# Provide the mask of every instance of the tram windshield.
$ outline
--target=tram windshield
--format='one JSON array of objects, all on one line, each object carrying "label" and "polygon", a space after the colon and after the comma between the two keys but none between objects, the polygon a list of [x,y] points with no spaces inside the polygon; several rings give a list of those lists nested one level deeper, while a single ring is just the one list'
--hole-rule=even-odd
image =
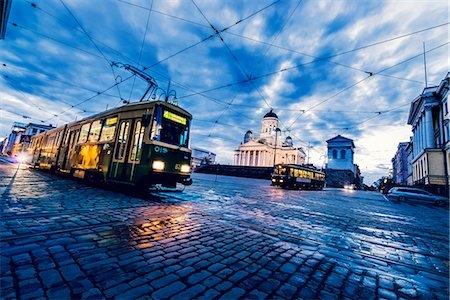
[{"label": "tram windshield", "polygon": [[172,112],[168,110],[164,109],[159,105],[155,110],[155,115],[152,126],[151,135],[151,139],[179,146],[188,147],[189,127],[189,119],[177,113]]}]

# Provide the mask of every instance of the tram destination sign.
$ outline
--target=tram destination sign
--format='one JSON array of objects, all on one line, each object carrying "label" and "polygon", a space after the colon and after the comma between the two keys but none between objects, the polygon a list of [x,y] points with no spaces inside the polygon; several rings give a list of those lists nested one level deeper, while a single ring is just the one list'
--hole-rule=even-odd
[{"label": "tram destination sign", "polygon": [[163,114],[163,117],[174,122],[179,123],[185,125],[186,125],[187,121],[187,119],[183,117],[171,112],[166,110]]}]

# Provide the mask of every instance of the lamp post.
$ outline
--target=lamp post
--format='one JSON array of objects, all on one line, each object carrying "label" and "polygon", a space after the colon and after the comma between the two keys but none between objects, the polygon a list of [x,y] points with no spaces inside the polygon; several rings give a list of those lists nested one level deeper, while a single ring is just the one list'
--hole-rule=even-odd
[{"label": "lamp post", "polygon": [[274,156],[274,163],[273,163],[275,167],[276,160],[276,156],[277,144],[277,140],[278,132],[282,132],[281,131],[278,127],[275,130],[275,141]]}]

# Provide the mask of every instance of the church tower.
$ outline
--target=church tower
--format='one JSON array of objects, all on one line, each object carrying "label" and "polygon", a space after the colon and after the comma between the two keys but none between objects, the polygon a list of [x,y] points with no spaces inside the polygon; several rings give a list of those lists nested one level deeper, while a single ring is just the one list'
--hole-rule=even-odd
[{"label": "church tower", "polygon": [[266,113],[262,119],[262,123],[260,135],[260,139],[262,139],[266,140],[270,144],[274,143],[275,133],[276,128],[279,126],[278,117],[271,109],[270,112]]}]

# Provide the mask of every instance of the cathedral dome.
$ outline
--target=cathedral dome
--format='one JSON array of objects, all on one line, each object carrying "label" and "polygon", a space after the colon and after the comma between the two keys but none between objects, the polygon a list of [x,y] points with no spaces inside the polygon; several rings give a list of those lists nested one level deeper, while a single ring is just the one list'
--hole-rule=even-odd
[{"label": "cathedral dome", "polygon": [[278,116],[274,113],[272,109],[271,108],[270,112],[266,113],[264,116],[264,118],[277,118],[278,120]]}]

